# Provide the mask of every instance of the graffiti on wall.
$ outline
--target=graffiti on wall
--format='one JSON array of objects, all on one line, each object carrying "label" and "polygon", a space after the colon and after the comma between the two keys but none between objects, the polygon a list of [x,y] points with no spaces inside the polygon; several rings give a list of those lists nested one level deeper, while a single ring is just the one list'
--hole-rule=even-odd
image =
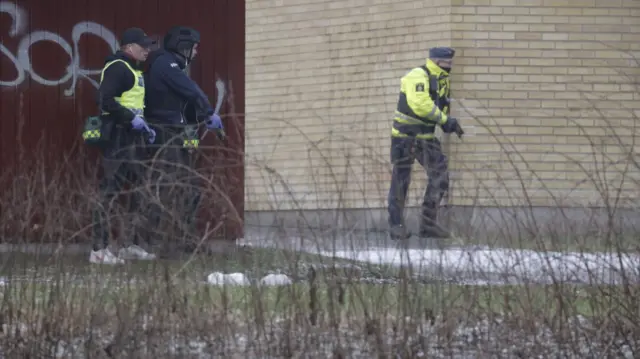
[{"label": "graffiti on wall", "polygon": [[[77,83],[79,79],[87,79],[94,87],[98,88],[98,82],[90,76],[100,75],[101,69],[88,69],[81,66],[81,53],[79,45],[80,40],[83,35],[93,35],[102,39],[114,52],[119,46],[117,39],[113,32],[99,23],[88,21],[79,22],[73,26],[71,33],[71,42],[67,41],[62,34],[58,34],[50,31],[42,30],[27,32],[29,16],[25,10],[13,2],[7,1],[0,1],[0,14],[6,14],[10,16],[12,22],[8,35],[13,38],[19,38],[19,43],[15,53],[0,42],[0,51],[15,67],[17,74],[14,79],[0,79],[0,87],[15,87],[23,83],[29,75],[32,81],[44,86],[65,86],[64,96],[74,96]],[[33,45],[40,42],[51,42],[56,44],[69,56],[69,62],[63,75],[57,79],[47,79],[40,75],[34,70],[30,56],[30,50]]]},{"label": "graffiti on wall", "polygon": [[[84,68],[81,64],[81,55],[83,51],[80,47],[80,39],[85,35],[92,35],[97,37],[109,46],[111,52],[115,52],[119,47],[119,42],[113,32],[99,23],[88,21],[79,22],[73,26],[70,36],[71,42],[67,41],[64,35],[45,30],[36,30],[29,32],[28,22],[29,18],[27,11],[12,1],[0,1],[0,15],[8,15],[11,20],[8,36],[18,40],[17,48],[14,53],[4,43],[0,42],[0,55],[9,60],[15,70],[15,78],[0,78],[0,87],[10,87],[14,88],[22,84],[29,78],[34,82],[42,86],[53,87],[62,86],[64,95],[68,97],[74,97],[79,79],[85,79],[97,89],[99,85],[97,79],[101,72],[102,68]],[[33,67],[30,52],[31,47],[40,42],[50,42],[55,44],[65,52],[69,60],[62,76],[56,79],[46,78],[38,73]],[[222,91],[222,97],[224,97],[224,82],[217,80],[216,85],[218,92]]]}]

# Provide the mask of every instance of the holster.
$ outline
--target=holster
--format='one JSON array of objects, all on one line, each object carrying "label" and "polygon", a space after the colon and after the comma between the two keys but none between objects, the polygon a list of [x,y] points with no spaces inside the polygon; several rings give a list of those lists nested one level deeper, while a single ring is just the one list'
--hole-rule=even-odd
[{"label": "holster", "polygon": [[115,124],[113,120],[102,116],[90,116],[85,119],[82,135],[84,141],[87,145],[100,147],[103,146],[111,140],[112,135]]},{"label": "holster", "polygon": [[199,141],[198,130],[197,126],[193,125],[185,125],[183,131],[183,147],[188,148],[197,148],[199,145]]}]

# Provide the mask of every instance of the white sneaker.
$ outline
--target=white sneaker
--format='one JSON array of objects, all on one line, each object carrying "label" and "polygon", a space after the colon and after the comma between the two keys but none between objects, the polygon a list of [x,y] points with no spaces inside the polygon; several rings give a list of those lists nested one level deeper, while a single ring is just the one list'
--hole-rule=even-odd
[{"label": "white sneaker", "polygon": [[124,260],[115,256],[110,250],[105,248],[97,251],[92,251],[89,259],[90,263],[99,264],[108,264],[112,265],[119,264],[123,264]]},{"label": "white sneaker", "polygon": [[156,259],[156,255],[148,252],[139,246],[135,245],[130,246],[125,248],[121,248],[119,251],[119,258],[126,259],[152,260]]}]

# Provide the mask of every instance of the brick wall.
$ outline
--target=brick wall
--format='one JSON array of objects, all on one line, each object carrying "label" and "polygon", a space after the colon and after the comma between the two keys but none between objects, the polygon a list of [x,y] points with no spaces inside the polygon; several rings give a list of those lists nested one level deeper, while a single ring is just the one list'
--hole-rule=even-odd
[{"label": "brick wall", "polygon": [[[463,140],[443,138],[451,158],[453,189],[451,200],[454,204],[518,204],[525,199],[538,205],[563,203],[582,204],[595,201],[597,192],[585,180],[594,165],[609,164],[605,183],[612,185],[620,175],[621,146],[615,144],[605,124],[613,124],[625,145],[633,141],[633,110],[640,110],[639,93],[633,83],[638,68],[630,53],[640,52],[640,0],[589,1],[585,0],[440,0],[426,1],[376,0],[313,1],[309,0],[247,0],[246,61],[246,210],[253,210],[384,207],[389,180],[389,142],[390,118],[396,103],[400,77],[412,67],[422,65],[429,46],[451,45],[459,51],[453,79],[454,114],[460,117],[470,135]],[[416,164],[410,202],[417,205],[424,189],[424,175]],[[626,184],[628,196],[634,196],[637,186]]]},{"label": "brick wall", "polygon": [[[460,50],[459,69],[454,77],[456,97],[463,99],[457,113],[475,127],[476,136],[451,146],[453,168],[459,176],[453,202],[464,204],[514,204],[526,201],[538,205],[572,204],[577,205],[602,203],[601,192],[596,186],[609,186],[615,190],[627,162],[620,155],[622,148],[610,131],[615,130],[623,144],[630,145],[637,135],[633,111],[640,109],[637,64],[632,55],[640,53],[640,0],[599,1],[595,0],[454,0],[452,11],[452,37],[454,46]],[[638,177],[638,170],[629,169],[624,196],[637,197],[638,184],[628,180]],[[594,183],[588,177],[599,177]]]}]

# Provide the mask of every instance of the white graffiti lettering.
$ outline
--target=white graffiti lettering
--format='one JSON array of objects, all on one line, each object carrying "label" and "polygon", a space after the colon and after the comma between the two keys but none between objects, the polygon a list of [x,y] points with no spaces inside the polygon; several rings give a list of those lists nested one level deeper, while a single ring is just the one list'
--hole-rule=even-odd
[{"label": "white graffiti lettering", "polygon": [[[110,46],[112,52],[119,48],[119,44],[115,35],[109,29],[98,23],[87,21],[77,23],[73,28],[71,34],[71,44],[58,34],[48,31],[34,31],[28,34],[24,34],[27,24],[28,16],[25,10],[10,1],[0,1],[0,13],[8,14],[12,20],[9,36],[14,38],[24,33],[19,43],[16,56],[4,44],[0,42],[0,52],[11,61],[17,72],[16,78],[9,80],[0,80],[0,87],[14,87],[24,83],[27,73],[34,82],[46,86],[60,86],[71,81],[69,87],[63,91],[66,96],[74,96],[79,77],[89,81],[96,89],[100,84],[90,76],[100,75],[101,69],[86,69],[81,67],[81,54],[79,43],[82,36],[86,34],[97,36]],[[30,54],[30,49],[34,44],[46,41],[56,43],[68,56],[70,60],[64,74],[60,79],[47,79],[41,76],[33,69]]]}]

